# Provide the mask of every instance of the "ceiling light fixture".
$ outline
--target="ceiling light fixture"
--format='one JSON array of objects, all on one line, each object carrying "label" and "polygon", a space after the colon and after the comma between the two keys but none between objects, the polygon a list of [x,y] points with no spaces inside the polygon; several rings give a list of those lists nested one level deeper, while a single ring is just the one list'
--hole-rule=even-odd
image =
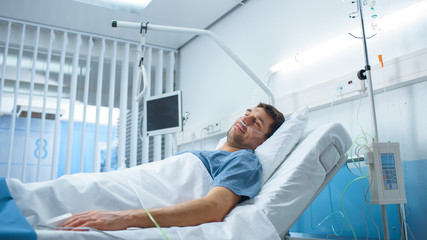
[{"label": "ceiling light fixture", "polygon": [[73,0],[75,1],[87,4],[118,10],[128,11],[129,12],[138,14],[150,4],[151,0]]}]

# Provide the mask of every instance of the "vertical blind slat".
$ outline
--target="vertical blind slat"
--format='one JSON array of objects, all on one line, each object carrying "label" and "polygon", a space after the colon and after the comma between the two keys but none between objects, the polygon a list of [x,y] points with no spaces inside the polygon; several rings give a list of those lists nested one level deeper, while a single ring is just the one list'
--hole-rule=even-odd
[{"label": "vertical blind slat", "polygon": [[0,86],[0,111],[2,107],[2,101],[4,89],[5,76],[6,72],[7,60],[9,44],[11,28],[11,23],[9,20],[8,25],[7,32],[6,36],[5,45],[3,56],[2,72]]},{"label": "vertical blind slat", "polygon": [[[48,49],[47,60],[46,66],[45,79],[43,93],[43,98],[42,115],[41,120],[40,139],[40,143],[44,143],[45,121],[46,123],[46,106],[47,102],[48,86],[50,75],[50,69],[52,50],[52,46],[55,38],[55,34],[52,28],[50,31],[50,37]],[[38,148],[38,162],[40,163],[42,159],[42,153],[41,148]],[[40,168],[38,168],[37,177],[37,181],[39,181],[40,171],[39,173]]]},{"label": "vertical blind slat", "polygon": [[76,35],[76,43],[74,51],[73,60],[73,68],[70,89],[70,98],[69,115],[68,126],[67,137],[67,141],[65,169],[65,174],[71,174],[72,154],[74,124],[75,106],[77,87],[79,67],[78,63],[79,63],[80,48],[82,40],[81,38],[81,34]]},{"label": "vertical blind slat", "polygon": [[63,35],[63,39],[60,60],[58,80],[56,108],[55,120],[54,137],[54,142],[52,158],[52,167],[51,176],[52,180],[57,174],[57,167],[59,159],[59,148],[61,128],[61,124],[60,120],[61,114],[61,106],[63,91],[64,69],[65,64],[66,50],[68,42],[68,33],[64,31]]},{"label": "vertical blind slat", "polygon": [[170,92],[174,91],[174,72],[175,60],[175,56],[174,52],[170,52],[167,54],[168,58],[168,62],[166,73],[166,84],[165,88],[166,92]]},{"label": "vertical blind slat", "polygon": [[120,93],[120,108],[119,137],[118,160],[117,158],[118,163],[118,167],[124,166],[125,159],[126,137],[126,133],[127,111],[128,87],[129,63],[129,43],[125,44],[122,65]]},{"label": "vertical blind slat", "polygon": [[[155,80],[154,86],[155,88],[155,96],[157,95],[161,95],[163,92],[163,50],[158,50],[157,61],[156,65]],[[162,149],[162,135],[158,135],[153,137],[154,141],[153,152],[153,160],[156,161],[161,160],[162,156],[161,157]]]},{"label": "vertical blind slat", "polygon": [[[32,106],[33,98],[33,94],[35,78],[37,59],[38,52],[38,48],[40,36],[40,27],[37,27],[36,33],[36,37],[35,42],[33,54],[32,67],[30,85],[28,101],[28,106],[26,120],[26,126],[23,151],[23,159],[22,174],[22,178],[24,182],[26,181],[26,177],[27,161],[28,157],[27,155],[29,136],[31,126]],[[38,162],[37,165],[37,170],[36,179],[38,179],[38,175],[40,168],[40,162]],[[38,146],[39,150],[41,145]],[[43,144],[40,141],[39,144]]]},{"label": "vertical blind slat", "polygon": [[9,145],[8,157],[8,161],[6,177],[10,178],[12,161],[13,151],[15,132],[16,117],[17,111],[17,105],[19,89],[19,85],[21,76],[21,69],[22,59],[24,46],[25,34],[26,26],[27,25],[23,24],[21,34],[19,53],[17,64],[17,71],[15,83],[14,101],[13,105],[11,121],[11,127]]},{"label": "vertical blind slat", "polygon": [[89,87],[90,76],[91,60],[93,45],[93,40],[91,36],[88,41],[88,51],[86,61],[86,67],[84,87],[84,93],[83,102],[84,106],[83,111],[82,132],[81,142],[80,159],[80,167],[79,171],[83,173],[84,165],[84,159],[86,128],[87,107],[88,103]]},{"label": "vertical blind slat", "polygon": [[[169,52],[167,55],[167,59],[166,78],[165,92],[170,92],[174,91],[174,73],[175,57],[174,52]],[[169,134],[165,135],[165,143],[164,152],[165,158],[171,156],[173,153],[173,134]]]},{"label": "vertical blind slat", "polygon": [[108,129],[107,150],[105,167],[105,171],[110,171],[111,167],[111,163],[112,143],[113,145],[112,138],[113,110],[114,106],[115,86],[116,65],[117,51],[117,41],[113,41],[113,56],[111,60],[110,78],[109,95],[109,114]]},{"label": "vertical blind slat", "polygon": [[104,37],[101,41],[101,48],[98,65],[97,87],[96,98],[96,110],[95,131],[94,149],[93,166],[93,172],[99,172],[100,170],[100,161],[99,140],[99,129],[101,102],[102,98],[103,74],[104,57],[105,51],[105,41]]},{"label": "vertical blind slat", "polygon": [[[147,86],[144,86],[148,89],[145,95],[148,97],[151,96],[151,78],[152,58],[152,48],[147,48],[146,51],[147,54],[146,59],[144,62],[144,65],[146,69],[147,75]],[[146,132],[146,118],[147,117],[143,116],[143,130],[142,128],[143,134],[143,140],[142,163],[148,163],[149,161],[149,142],[150,138],[145,134]]]},{"label": "vertical blind slat", "polygon": [[[133,80],[132,84],[131,105],[131,110],[132,108],[131,117],[131,130],[130,135],[131,133],[130,140],[130,155],[129,166],[131,167],[136,166],[137,162],[137,156],[138,130],[139,102],[135,101],[135,97],[136,98],[140,88],[138,85],[138,82],[140,78],[140,70],[137,64],[134,64],[133,69]],[[135,52],[134,63],[138,63],[139,61],[141,52],[139,50]]]}]

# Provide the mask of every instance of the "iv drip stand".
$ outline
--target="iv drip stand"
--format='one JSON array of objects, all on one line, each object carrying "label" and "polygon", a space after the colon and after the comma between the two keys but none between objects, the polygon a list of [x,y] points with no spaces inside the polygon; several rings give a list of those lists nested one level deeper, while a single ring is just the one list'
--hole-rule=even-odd
[{"label": "iv drip stand", "polygon": [[[363,43],[365,62],[366,65],[364,74],[365,74],[367,82],[367,86],[368,94],[370,101],[372,122],[373,126],[374,136],[373,142],[378,142],[378,131],[377,124],[375,107],[373,89],[371,73],[371,66],[369,65],[369,61],[366,40],[364,23],[363,12],[363,6],[361,0],[357,0],[357,6],[360,13],[361,26]],[[386,205],[381,205],[382,220],[383,228],[384,240],[389,240],[390,239],[389,235],[388,222],[387,216]]]},{"label": "iv drip stand", "polygon": [[[367,86],[368,94],[370,101],[372,122],[373,126],[374,136],[373,142],[378,142],[378,131],[377,124],[375,107],[373,89],[371,73],[371,66],[369,65],[369,61],[366,40],[364,23],[363,12],[363,6],[361,0],[357,0],[357,5],[360,15],[363,45],[364,50],[365,64],[366,64],[365,69],[360,71],[358,75],[360,75],[360,79],[367,79]],[[383,229],[384,239],[389,240],[390,238],[389,234],[387,213],[386,209],[386,205],[381,205],[381,209]],[[405,214],[404,205],[399,203],[398,210],[401,216],[400,222],[404,222],[400,226],[401,235],[404,239],[408,239],[407,234]]]},{"label": "iv drip stand", "polygon": [[[375,105],[374,100],[372,80],[371,73],[371,67],[369,64],[369,60],[368,56],[366,40],[364,24],[363,11],[363,6],[361,0],[357,0],[357,6],[360,13],[361,26],[363,43],[365,60],[366,65],[364,71],[359,75],[364,75],[367,81],[367,88],[371,106],[371,112],[374,135],[373,142],[378,142],[378,132],[376,116]],[[390,238],[389,234],[387,213],[386,209],[386,205],[381,205],[382,220],[383,228],[384,239],[389,240]],[[407,239],[407,233],[405,215],[404,204],[398,204],[398,210],[401,216],[402,220],[399,221],[404,223],[400,225],[400,229],[403,239]]]},{"label": "iv drip stand", "polygon": [[358,7],[360,14],[361,24],[362,34],[363,46],[364,50],[365,64],[366,64],[364,73],[366,77],[368,94],[370,100],[372,121],[374,134],[374,142],[378,142],[378,131],[377,124],[375,107],[373,91],[371,72],[371,67],[369,63],[368,53],[366,40],[364,24],[363,13],[363,7],[361,1],[362,0],[357,0]]}]

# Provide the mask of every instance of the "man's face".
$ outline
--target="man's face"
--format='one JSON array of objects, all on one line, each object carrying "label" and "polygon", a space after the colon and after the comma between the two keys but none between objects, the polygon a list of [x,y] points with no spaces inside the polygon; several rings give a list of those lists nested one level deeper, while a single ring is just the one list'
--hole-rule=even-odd
[{"label": "man's face", "polygon": [[254,149],[266,140],[266,135],[269,131],[270,127],[274,121],[272,117],[267,114],[263,108],[257,108],[248,109],[245,114],[242,118],[236,120],[230,129],[227,134],[227,141],[231,146],[243,149]]}]

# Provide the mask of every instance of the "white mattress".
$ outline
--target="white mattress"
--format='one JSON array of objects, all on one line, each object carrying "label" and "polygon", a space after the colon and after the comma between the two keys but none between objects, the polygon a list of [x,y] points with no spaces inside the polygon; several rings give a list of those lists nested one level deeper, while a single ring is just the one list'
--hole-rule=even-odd
[{"label": "white mattress", "polygon": [[[293,224],[341,166],[345,160],[345,154],[351,144],[351,140],[346,130],[339,123],[323,125],[304,137],[274,174],[264,185],[257,196],[236,206],[222,222],[204,224],[192,227],[183,227],[163,228],[171,239],[264,239],[269,240],[282,238]],[[34,205],[28,205],[28,198],[42,208],[42,199],[46,199],[47,195],[43,196],[36,196],[29,191],[22,194],[20,189],[29,187],[14,183],[12,189],[16,196],[22,196],[18,203],[33,215],[30,220],[35,224],[56,215],[64,214],[58,210],[73,212],[81,209],[69,209],[67,204],[58,203],[58,208],[52,209],[48,208],[33,210]],[[112,239],[105,234],[94,232],[80,232],[37,230],[38,239]],[[123,239],[164,239],[157,229],[138,229],[135,230],[111,231],[107,233]],[[201,177],[201,179],[191,182],[204,182],[193,187],[195,194],[199,196],[207,191],[206,187],[211,180],[203,176],[196,176],[195,171],[190,171],[188,176],[175,175],[172,179],[182,178],[181,189],[169,190],[177,193],[188,190],[188,186],[183,182]],[[118,184],[116,197],[122,197],[116,201],[122,201],[130,206],[139,207],[133,193],[127,188]],[[186,161],[182,160],[179,166],[166,167],[171,170],[171,174],[181,167],[195,167],[201,171],[205,171],[200,161]],[[155,169],[150,171],[153,184],[158,181],[156,177],[156,171],[165,172],[166,162],[161,161]],[[156,196],[152,196],[153,201],[144,200],[144,205],[149,208],[159,203],[155,201]],[[50,185],[43,186],[47,193],[51,190]],[[75,187],[75,192],[82,192],[81,188]],[[117,207],[121,203],[108,203]],[[134,189],[141,185],[137,183],[130,183],[135,185]],[[127,176],[126,184],[133,177]],[[93,207],[90,203],[84,210]],[[142,167],[137,171],[148,171]],[[61,197],[54,193],[50,193],[54,197]],[[66,201],[65,195],[61,201]],[[123,194],[130,194],[125,198]],[[145,191],[146,196],[151,194]],[[86,184],[84,181],[78,184]]]}]

